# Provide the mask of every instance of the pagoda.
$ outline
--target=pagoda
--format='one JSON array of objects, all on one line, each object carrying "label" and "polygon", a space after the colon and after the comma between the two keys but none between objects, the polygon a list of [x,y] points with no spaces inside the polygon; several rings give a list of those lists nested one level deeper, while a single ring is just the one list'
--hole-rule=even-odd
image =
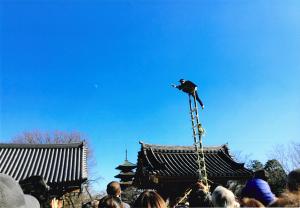
[{"label": "pagoda", "polygon": [[133,179],[135,175],[134,169],[137,167],[136,164],[134,164],[128,161],[127,156],[127,149],[126,152],[126,157],[124,163],[116,167],[116,169],[120,170],[120,173],[114,177],[120,179],[120,183],[122,190],[123,190],[131,186],[133,182]]}]

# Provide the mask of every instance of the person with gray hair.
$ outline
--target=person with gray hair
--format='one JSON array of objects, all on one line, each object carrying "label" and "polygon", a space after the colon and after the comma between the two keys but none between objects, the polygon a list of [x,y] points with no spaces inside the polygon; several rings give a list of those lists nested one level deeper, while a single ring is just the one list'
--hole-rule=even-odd
[{"label": "person with gray hair", "polygon": [[17,181],[14,180],[11,176],[1,173],[0,174],[0,207],[3,208],[40,208],[40,205],[38,200],[34,197],[30,195],[24,194],[23,191]]},{"label": "person with gray hair", "polygon": [[229,190],[222,186],[217,186],[215,190],[213,191],[212,196],[212,203],[214,207],[223,207],[232,208],[236,208],[240,207],[240,205],[235,199],[235,195]]}]

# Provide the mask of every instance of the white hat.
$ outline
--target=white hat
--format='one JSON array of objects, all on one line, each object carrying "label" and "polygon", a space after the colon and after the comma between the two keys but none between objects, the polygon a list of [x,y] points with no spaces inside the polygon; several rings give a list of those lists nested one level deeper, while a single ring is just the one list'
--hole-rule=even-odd
[{"label": "white hat", "polygon": [[40,205],[37,199],[33,196],[24,194],[20,186],[17,181],[14,180],[11,176],[1,173],[0,174],[0,207],[3,208],[40,208]]}]

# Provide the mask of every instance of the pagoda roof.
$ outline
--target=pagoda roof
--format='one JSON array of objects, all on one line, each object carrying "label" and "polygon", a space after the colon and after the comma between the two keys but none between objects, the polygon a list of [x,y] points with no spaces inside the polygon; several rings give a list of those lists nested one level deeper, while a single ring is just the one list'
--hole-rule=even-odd
[{"label": "pagoda roof", "polygon": [[137,165],[130,162],[126,159],[123,164],[120,165],[115,168],[117,169],[122,170],[125,169],[129,169],[127,168],[133,169],[137,167]]},{"label": "pagoda roof", "polygon": [[135,173],[133,172],[123,172],[119,173],[119,174],[115,176],[115,178],[130,177],[134,177],[135,175]]},{"label": "pagoda roof", "polygon": [[133,183],[133,181],[128,181],[124,182],[123,181],[119,182],[121,186],[131,186]]},{"label": "pagoda roof", "polygon": [[[190,179],[197,179],[197,171],[198,167],[196,161],[197,157],[194,146],[172,146],[148,144],[141,142],[141,149],[138,154],[138,160],[137,169],[135,177],[135,181],[138,184],[142,184],[147,185],[147,181],[145,181],[146,176],[155,176],[155,177],[167,180]],[[215,179],[249,179],[252,175],[252,171],[245,168],[243,163],[236,162],[230,154],[229,149],[227,145],[204,147],[204,153],[207,172],[208,177],[210,180]]]}]

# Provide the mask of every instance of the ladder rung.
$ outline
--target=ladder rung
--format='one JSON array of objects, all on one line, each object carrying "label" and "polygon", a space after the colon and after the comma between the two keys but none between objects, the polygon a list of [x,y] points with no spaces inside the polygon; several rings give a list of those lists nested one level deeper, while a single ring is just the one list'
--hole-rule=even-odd
[{"label": "ladder rung", "polygon": [[197,108],[193,108],[192,110],[191,108],[191,112],[196,112],[197,110]]},{"label": "ladder rung", "polygon": [[191,127],[195,128],[199,129],[200,124],[197,124]]}]

